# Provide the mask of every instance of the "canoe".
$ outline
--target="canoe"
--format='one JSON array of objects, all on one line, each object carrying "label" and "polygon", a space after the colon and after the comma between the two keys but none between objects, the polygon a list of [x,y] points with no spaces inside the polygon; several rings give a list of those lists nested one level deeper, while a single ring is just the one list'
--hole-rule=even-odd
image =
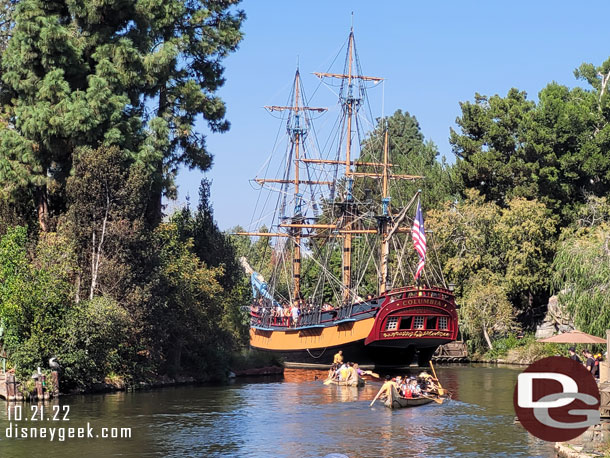
[{"label": "canoe", "polygon": [[357,382],[352,382],[340,381],[333,379],[327,379],[324,383],[324,384],[329,385],[348,386],[357,387],[361,387],[365,386],[365,380],[361,378],[359,378]]},{"label": "canoe", "polygon": [[387,399],[385,402],[386,407],[393,409],[398,408],[402,408],[415,407],[423,405],[428,404],[434,401],[434,398],[430,397],[406,398],[398,396],[392,399],[393,400]]},{"label": "canoe", "polygon": [[400,408],[404,408],[415,407],[428,404],[434,401],[440,404],[444,400],[438,396],[427,395],[414,398],[407,398],[400,396],[394,385],[391,385],[384,404],[387,407],[393,409]]}]

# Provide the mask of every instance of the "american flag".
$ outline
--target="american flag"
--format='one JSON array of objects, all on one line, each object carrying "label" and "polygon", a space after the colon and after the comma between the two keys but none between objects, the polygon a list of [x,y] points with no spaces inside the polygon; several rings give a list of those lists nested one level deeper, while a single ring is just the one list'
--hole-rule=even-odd
[{"label": "american flag", "polygon": [[418,206],[412,228],[412,238],[414,243],[414,247],[418,254],[420,259],[416,269],[415,280],[417,280],[424,268],[427,248],[423,217],[420,204],[418,201]]}]

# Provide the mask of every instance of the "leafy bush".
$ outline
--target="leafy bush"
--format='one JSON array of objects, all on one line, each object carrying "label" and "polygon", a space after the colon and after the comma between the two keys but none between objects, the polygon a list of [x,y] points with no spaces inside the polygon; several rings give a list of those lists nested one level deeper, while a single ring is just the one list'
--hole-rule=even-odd
[{"label": "leafy bush", "polygon": [[129,320],[125,310],[112,300],[105,297],[97,297],[89,301],[82,302],[72,308],[66,317],[65,325],[63,329],[64,342],[58,356],[64,369],[62,384],[70,388],[83,388],[93,383],[103,382],[108,373],[121,373],[121,350],[124,349],[123,342],[128,329]]},{"label": "leafy bush", "polygon": [[505,360],[507,363],[524,364],[530,364],[540,359],[551,356],[563,355],[567,356],[567,351],[561,351],[558,346],[554,344],[540,343],[533,340],[525,345],[514,348],[509,351]]},{"label": "leafy bush", "polygon": [[519,364],[529,364],[545,357],[559,355],[567,355],[567,349],[568,345],[560,345],[536,342],[535,334],[531,333],[520,338],[515,334],[511,334],[504,337],[493,342],[493,349],[484,354],[483,358],[487,360],[493,361],[501,359],[503,362]]},{"label": "leafy bush", "polygon": [[[47,263],[37,266],[29,261],[27,246],[27,228],[19,226],[8,229],[6,234],[0,239],[0,315],[4,329],[3,339],[5,348],[9,356],[9,362],[14,367],[18,380],[28,380],[33,370],[38,366],[45,367],[45,362],[56,350],[61,340],[58,330],[62,328],[64,315],[68,307],[71,288],[66,273]],[[70,252],[63,242],[41,240],[38,247],[47,253],[53,251],[57,253]]]},{"label": "leafy bush", "polygon": [[528,334],[520,338],[515,334],[509,334],[502,338],[498,339],[493,342],[493,349],[485,353],[484,357],[489,360],[494,360],[501,359],[507,356],[510,350],[520,347],[528,346],[535,342],[535,338],[533,334]]}]

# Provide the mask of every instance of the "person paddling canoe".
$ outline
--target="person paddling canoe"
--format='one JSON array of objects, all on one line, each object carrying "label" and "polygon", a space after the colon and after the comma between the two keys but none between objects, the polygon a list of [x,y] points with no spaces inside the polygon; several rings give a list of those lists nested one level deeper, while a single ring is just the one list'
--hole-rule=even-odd
[{"label": "person paddling canoe", "polygon": [[389,375],[386,375],[384,383],[370,405],[372,406],[377,399],[381,396],[384,398],[391,398],[392,394],[392,387],[398,392],[398,386],[395,381],[393,381]]}]

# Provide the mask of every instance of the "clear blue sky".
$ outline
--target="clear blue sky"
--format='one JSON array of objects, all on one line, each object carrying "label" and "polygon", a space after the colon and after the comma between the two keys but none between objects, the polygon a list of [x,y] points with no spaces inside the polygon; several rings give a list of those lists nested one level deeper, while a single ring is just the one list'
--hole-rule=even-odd
[{"label": "clear blue sky", "polygon": [[575,80],[572,71],[585,61],[599,65],[610,56],[609,6],[602,3],[586,4],[564,1],[448,1],[426,2],[396,1],[333,1],[311,0],[305,2],[260,0],[244,0],[241,6],[248,16],[243,28],[245,36],[238,50],[224,61],[226,83],[219,92],[227,106],[227,118],[231,123],[231,130],[224,134],[208,134],[207,139],[208,150],[214,155],[213,167],[207,172],[182,170],[178,176],[179,202],[184,202],[187,194],[196,205],[200,180],[205,176],[212,181],[212,202],[217,223],[223,231],[238,224],[248,226],[257,195],[249,183],[269,155],[279,128],[278,121],[263,109],[263,105],[284,105],[287,101],[298,58],[304,85],[312,106],[330,106],[336,103],[328,89],[318,88],[318,80],[311,73],[315,71],[325,71],[348,35],[352,18],[357,46],[364,74],[385,77],[383,106],[379,90],[372,108],[375,116],[389,115],[399,108],[416,116],[427,140],[432,140],[448,160],[454,161],[448,141],[450,128],[460,114],[460,101],[472,101],[475,93],[505,95],[512,86],[525,91],[536,101],[538,92],[552,80],[572,87],[581,83]]}]

